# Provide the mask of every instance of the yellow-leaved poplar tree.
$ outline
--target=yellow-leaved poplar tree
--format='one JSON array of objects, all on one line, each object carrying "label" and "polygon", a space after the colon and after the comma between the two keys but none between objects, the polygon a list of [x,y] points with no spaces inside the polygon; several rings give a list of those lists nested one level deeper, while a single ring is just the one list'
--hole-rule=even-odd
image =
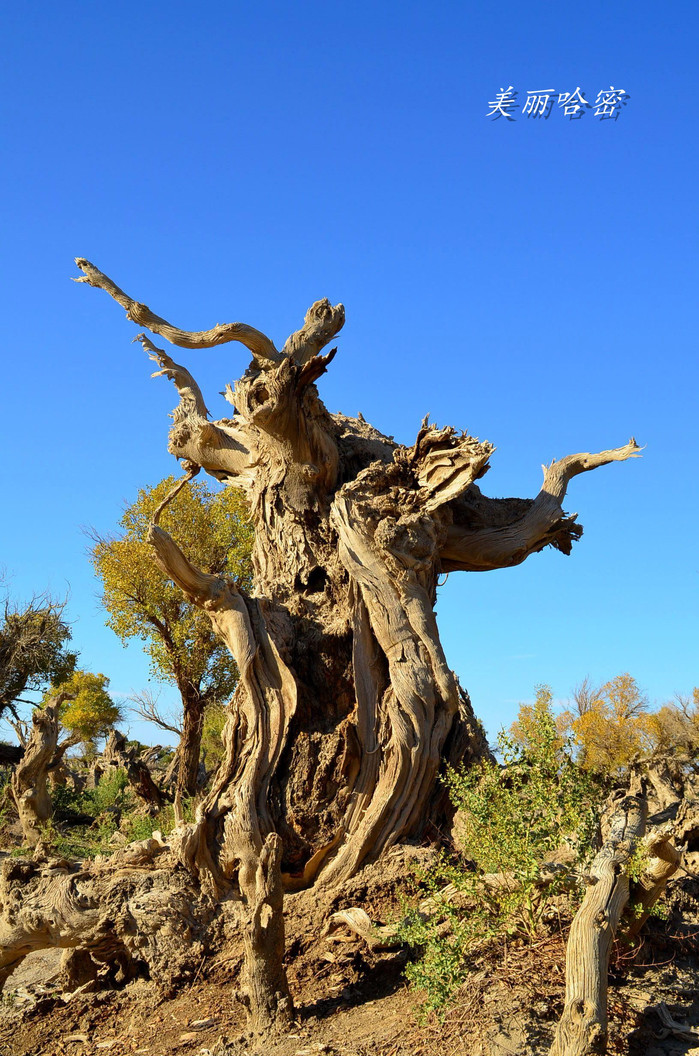
[{"label": "yellow-leaved poplar tree", "polygon": [[647,717],[649,735],[652,741],[654,750],[667,754],[680,754],[694,759],[699,752],[699,687],[695,687],[691,695],[678,694],[674,701],[662,705],[658,710]]},{"label": "yellow-leaved poplar tree", "polygon": [[103,674],[76,669],[70,676],[50,689],[44,697],[44,703],[59,693],[64,693],[70,696],[62,704],[59,713],[61,724],[70,732],[72,741],[90,743],[107,734],[122,717],[121,709],[108,692],[110,680]]},{"label": "yellow-leaved poplar tree", "polygon": [[563,731],[571,735],[580,752],[579,764],[591,771],[613,774],[627,767],[637,755],[652,750],[653,742],[649,725],[648,702],[634,678],[628,672],[615,677],[594,692],[587,687],[579,697],[574,710],[568,710],[562,717]]},{"label": "yellow-leaved poplar tree", "polygon": [[[141,640],[149,657],[153,677],[177,687],[182,705],[181,735],[177,751],[177,786],[179,793],[192,795],[196,791],[203,719],[207,706],[228,701],[239,677],[232,656],[214,632],[206,612],[188,602],[181,591],[155,566],[146,536],[157,508],[175,485],[174,478],[168,477],[152,488],[141,489],[135,502],[127,507],[119,523],[121,534],[111,539],[92,532],[92,558],[94,569],[102,584],[102,601],[108,613],[107,623],[125,645],[134,638]],[[199,483],[189,483],[165,508],[159,521],[194,565],[206,573],[231,579],[244,589],[250,586],[252,534],[246,502],[240,492],[232,487],[214,491]]]}]

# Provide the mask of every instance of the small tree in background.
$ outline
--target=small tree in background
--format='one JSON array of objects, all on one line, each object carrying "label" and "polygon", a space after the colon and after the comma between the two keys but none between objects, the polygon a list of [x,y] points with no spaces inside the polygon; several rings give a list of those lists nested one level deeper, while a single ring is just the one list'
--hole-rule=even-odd
[{"label": "small tree in background", "polygon": [[677,694],[675,700],[662,705],[658,710],[647,717],[648,730],[655,749],[666,754],[678,753],[693,759],[699,752],[699,687],[695,687],[691,695]]},{"label": "small tree in background", "polygon": [[[182,703],[182,728],[177,753],[177,792],[192,795],[196,791],[203,720],[207,706],[227,700],[237,684],[238,672],[231,654],[214,631],[207,614],[189,602],[182,593],[153,563],[151,546],[145,540],[153,515],[173,487],[174,478],[168,477],[153,488],[140,489],[136,501],[127,507],[119,523],[121,534],[112,540],[93,532],[92,562],[103,587],[102,601],[108,613],[107,625],[118,635],[124,645],[135,637],[143,642],[150,661],[152,676],[177,687]],[[250,587],[252,534],[246,504],[240,492],[230,488],[215,492],[197,483],[181,491],[168,505],[161,522],[204,572],[231,579],[242,589]]]},{"label": "small tree in background", "polygon": [[510,728],[510,738],[518,747],[536,754],[543,747],[551,753],[559,752],[565,744],[565,738],[561,734],[558,723],[553,714],[553,695],[551,687],[545,684],[540,684],[535,687],[535,700],[533,704],[520,703],[517,718]]},{"label": "small tree in background", "polygon": [[72,633],[64,617],[65,603],[54,601],[46,595],[36,595],[24,606],[6,599],[0,627],[0,717],[7,711],[19,722],[16,704],[35,704],[26,696],[44,690],[48,685],[62,682],[69,677],[75,667],[77,655],[68,648]]},{"label": "small tree in background", "polygon": [[579,763],[588,770],[613,774],[626,768],[639,753],[652,750],[653,744],[649,723],[648,702],[634,678],[628,672],[611,679],[595,693],[584,693],[582,706],[579,702],[576,709],[565,712],[562,717],[562,729],[572,736],[580,751]]},{"label": "small tree in background", "polygon": [[110,681],[105,675],[77,669],[66,680],[51,689],[46,697],[54,697],[60,694],[66,696],[59,710],[59,716],[62,726],[69,731],[73,743],[83,742],[89,744],[106,735],[122,717],[121,708],[113,700],[107,691]]}]

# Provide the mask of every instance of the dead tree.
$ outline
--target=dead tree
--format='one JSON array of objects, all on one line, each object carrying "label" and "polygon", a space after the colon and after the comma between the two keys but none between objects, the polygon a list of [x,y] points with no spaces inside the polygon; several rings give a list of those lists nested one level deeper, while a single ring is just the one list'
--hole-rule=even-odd
[{"label": "dead tree", "polygon": [[[610,951],[618,928],[622,927],[625,942],[630,942],[637,936],[655,904],[683,860],[681,846],[696,824],[697,806],[690,784],[678,775],[679,788],[672,782],[667,759],[637,762],[628,796],[621,792],[611,806],[607,836],[590,869],[587,893],[572,923],[566,951],[566,993],[564,1011],[556,1032],[550,1056],[603,1056],[607,1051],[607,994]],[[635,856],[638,863],[637,871],[631,868]]]},{"label": "dead tree", "polygon": [[204,332],[182,332],[128,296],[88,261],[77,259],[85,282],[104,290],[126,309],[128,318],[184,348],[206,348],[233,340],[242,342],[254,356],[249,369],[226,394],[233,416],[213,423],[193,375],[141,335],[143,346],[180,393],[168,449],[179,459],[247,492],[255,528],[254,597],[243,595],[221,579],[198,573],[163,530],[154,526],[151,539],[159,566],[209,615],[237,660],[242,677],[224,737],[232,750],[204,810],[220,829],[208,848],[216,873],[226,876],[237,857],[228,816],[247,817],[258,855],[267,832],[277,831],[283,837],[285,870],[310,882],[312,872],[325,882],[341,880],[400,838],[415,833],[430,819],[436,774],[442,761],[481,756],[487,748],[468,701],[449,669],[439,641],[434,612],[436,582],[440,572],[488,570],[514,565],[550,545],[567,554],[582,528],[561,506],[572,476],[640,453],[635,441],[609,452],[568,456],[545,467],[543,488],[535,500],[488,499],[474,483],[486,473],[493,445],[424,421],[413,447],[399,446],[362,420],[328,413],[314,386],[336,353],[320,354],[344,324],[344,307],[317,301],[280,352],[265,334],[242,323],[224,324]]},{"label": "dead tree", "polygon": [[120,769],[125,771],[130,785],[139,797],[154,814],[164,805],[165,800],[161,791],[154,781],[149,768],[133,747],[127,747],[125,735],[112,728],[109,733],[100,761],[103,770]]},{"label": "dead tree", "polygon": [[[164,530],[154,523],[150,539],[158,564],[209,617],[235,658],[241,675],[223,734],[226,756],[193,825],[178,832],[180,861],[209,889],[237,891],[252,920],[259,898],[258,870],[269,835],[276,832],[281,840],[280,872],[286,889],[338,884],[399,840],[417,835],[442,817],[446,805],[435,780],[441,767],[482,758],[489,750],[468,698],[448,665],[438,635],[434,609],[438,575],[454,571],[483,571],[513,566],[550,545],[567,555],[583,529],[562,507],[569,481],[578,474],[640,453],[636,441],[602,453],[570,455],[545,467],[543,487],[535,499],[486,498],[476,482],[487,472],[492,444],[424,421],[412,446],[399,445],[364,421],[328,412],[315,386],[337,351],[322,352],[344,326],[344,306],[318,300],[280,351],[264,333],[242,323],[223,324],[199,333],[180,330],[129,296],[88,261],[78,258],[82,281],[104,290],[126,310],[129,320],[183,348],[202,349],[236,340],[246,346],[253,358],[246,372],[226,393],[231,416],[212,422],[200,389],[190,372],[141,334],[141,344],[179,393],[168,449],[193,475],[200,467],[220,481],[245,490],[255,528],[253,594],[246,594],[224,579],[197,570]],[[267,1008],[286,1001],[276,968],[267,970],[282,997],[267,993]]]},{"label": "dead tree", "polygon": [[10,783],[11,794],[17,809],[24,838],[29,846],[35,846],[41,838],[41,830],[51,817],[52,805],[47,782],[48,772],[57,750],[59,730],[58,710],[65,695],[61,694],[41,709],[37,708],[33,711],[31,733],[22,758],[13,772]]},{"label": "dead tree", "polygon": [[551,1056],[598,1056],[607,1052],[607,978],[611,947],[618,926],[629,899],[628,863],[645,829],[647,810],[645,798],[639,795],[627,795],[619,802],[612,817],[609,835],[590,868],[589,887],[582,905],[574,919],[568,941],[566,960],[566,997],[563,1015],[557,1029]]}]

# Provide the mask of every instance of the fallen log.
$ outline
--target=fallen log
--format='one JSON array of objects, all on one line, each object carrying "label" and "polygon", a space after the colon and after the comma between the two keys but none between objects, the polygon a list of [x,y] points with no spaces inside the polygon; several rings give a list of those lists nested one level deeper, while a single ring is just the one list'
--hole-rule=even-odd
[{"label": "fallen log", "polygon": [[168,845],[154,838],[130,844],[110,857],[89,862],[72,862],[37,852],[32,860],[9,858],[0,863],[0,988],[28,954],[41,949],[59,948],[83,953],[70,964],[69,974],[74,976],[81,958],[83,971],[93,962],[106,970],[117,983],[144,974],[166,990],[192,976],[211,946],[211,922],[218,908],[216,902],[201,891],[196,879],[184,869],[178,868]]}]

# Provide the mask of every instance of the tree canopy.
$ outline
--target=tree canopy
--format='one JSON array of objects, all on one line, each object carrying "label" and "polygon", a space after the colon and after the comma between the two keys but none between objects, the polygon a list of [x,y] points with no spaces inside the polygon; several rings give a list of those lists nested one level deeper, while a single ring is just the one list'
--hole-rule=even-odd
[{"label": "tree canopy", "polygon": [[[557,716],[557,749],[567,745],[573,750],[580,767],[597,774],[617,776],[642,756],[675,755],[693,759],[699,751],[699,687],[695,687],[691,695],[676,694],[675,700],[650,710],[647,697],[631,674],[623,672],[596,688],[587,677],[573,692],[571,704]],[[510,735],[527,750],[535,741],[542,716],[551,712],[553,697],[550,686],[540,684],[536,689],[536,698],[533,704],[521,703],[516,722],[511,726]]]},{"label": "tree canopy", "polygon": [[5,600],[0,629],[0,715],[9,710],[17,718],[16,703],[34,703],[26,699],[28,694],[42,691],[47,685],[60,683],[70,676],[75,667],[77,655],[68,648],[72,632],[64,617],[64,603],[55,601],[44,595],[37,595],[24,605]]},{"label": "tree canopy", "polygon": [[[234,689],[238,673],[229,651],[215,633],[206,614],[190,603],[153,562],[151,546],[145,540],[154,512],[176,482],[170,476],[151,488],[140,489],[136,501],[127,506],[118,525],[122,533],[112,539],[93,533],[92,558],[94,569],[102,585],[102,602],[108,613],[107,624],[125,645],[134,637],[141,640],[149,658],[153,677],[181,688],[185,681],[197,686],[202,694],[217,700],[225,700]],[[215,491],[195,482],[178,494],[163,513],[162,522],[204,571],[230,578],[245,588],[251,581],[250,553],[252,534],[245,502],[240,493],[230,488]]]},{"label": "tree canopy", "polygon": [[113,701],[107,690],[110,682],[109,678],[103,674],[77,669],[60,684],[51,688],[47,695],[47,699],[63,694],[67,696],[59,708],[59,717],[62,724],[70,733],[86,742],[90,742],[107,734],[122,717],[120,706]]},{"label": "tree canopy", "polygon": [[627,672],[613,678],[601,687],[578,696],[575,711],[566,712],[562,719],[564,727],[572,736],[579,748],[582,765],[590,770],[613,773],[628,766],[632,759],[640,753],[651,750],[653,745],[649,727],[648,700],[633,677]]}]

